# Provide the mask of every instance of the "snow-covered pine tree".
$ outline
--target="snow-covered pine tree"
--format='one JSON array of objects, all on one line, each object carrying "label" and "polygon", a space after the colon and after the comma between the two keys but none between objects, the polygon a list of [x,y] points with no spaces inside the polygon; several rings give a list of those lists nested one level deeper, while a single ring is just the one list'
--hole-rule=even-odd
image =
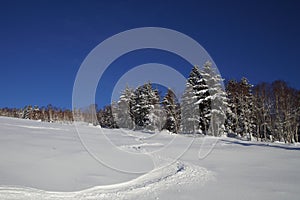
[{"label": "snow-covered pine tree", "polygon": [[149,120],[147,117],[150,112],[150,105],[148,97],[148,88],[145,86],[147,85],[144,85],[137,88],[134,93],[134,98],[132,110],[135,124],[135,129],[143,129],[147,124]]},{"label": "snow-covered pine tree", "polygon": [[143,103],[144,105],[143,96],[144,96],[142,92],[142,88],[141,86],[136,89],[135,88],[134,95],[132,111],[134,121],[134,125],[135,125],[134,129],[139,129],[144,126],[144,122],[143,119],[145,115],[145,109],[142,109]]},{"label": "snow-covered pine tree", "polygon": [[100,126],[106,128],[116,128],[118,127],[114,119],[113,113],[112,110],[112,106],[116,106],[115,105],[114,103],[111,105],[106,106],[97,113]]},{"label": "snow-covered pine tree", "polygon": [[176,97],[174,93],[171,89],[168,89],[167,93],[164,98],[162,102],[164,110],[166,114],[166,120],[165,124],[163,128],[170,131],[170,132],[177,133],[178,133],[180,125],[180,113],[178,112],[179,108],[178,103],[176,100]]},{"label": "snow-covered pine tree", "polygon": [[244,137],[247,136],[250,140],[256,128],[254,123],[255,119],[255,116],[253,110],[253,98],[252,89],[253,85],[251,85],[247,79],[248,78],[243,77],[240,82],[239,103],[240,108],[239,119],[240,134]]},{"label": "snow-covered pine tree", "polygon": [[229,80],[227,84],[226,85],[226,89],[228,105],[226,114],[225,127],[227,133],[229,134],[233,134],[237,133],[238,121],[238,112],[237,108],[238,108],[237,102],[238,90],[238,84],[236,80]]},{"label": "snow-covered pine tree", "polygon": [[207,109],[206,102],[202,100],[206,97],[208,92],[207,90],[207,86],[202,78],[200,70],[198,66],[194,66],[191,71],[188,79],[187,80],[186,88],[182,97],[181,109],[182,109],[181,117],[182,121],[182,131],[186,133],[205,133],[209,124],[205,118],[205,113]]},{"label": "snow-covered pine tree", "polygon": [[180,108],[181,106],[181,132],[184,133],[190,134],[191,133],[195,133],[199,126],[199,106],[195,104],[197,102],[197,98],[195,98],[195,93],[193,89],[193,87],[189,81],[187,81],[185,90],[182,96],[181,101]]},{"label": "snow-covered pine tree", "polygon": [[212,66],[211,62],[207,61],[204,65],[203,69],[201,70],[202,82],[205,83],[207,88],[203,87],[203,92],[200,94],[206,94],[202,100],[202,98],[195,104],[203,104],[204,110],[204,119],[209,122],[210,119],[209,133],[215,136],[219,136],[223,134],[225,129],[224,124],[226,116],[227,98],[226,93],[222,87],[222,83],[223,79],[221,77]]},{"label": "snow-covered pine tree", "polygon": [[162,111],[160,107],[160,101],[159,97],[158,92],[157,90],[153,90],[151,83],[147,83],[137,88],[134,93],[134,97],[132,109],[132,112],[135,124],[135,129],[138,129],[161,130],[163,124],[162,123]]},{"label": "snow-covered pine tree", "polygon": [[134,96],[134,92],[132,88],[126,87],[124,91],[122,93],[119,99],[116,110],[113,111],[116,113],[116,121],[118,125],[120,128],[124,128],[133,129],[134,127],[133,115],[132,111]]},{"label": "snow-covered pine tree", "polygon": [[227,129],[230,129],[235,133],[243,137],[247,137],[251,140],[252,134],[256,134],[257,128],[256,123],[257,125],[257,114],[255,110],[254,98],[252,92],[252,86],[246,78],[242,78],[240,82],[236,82],[235,80],[230,80],[227,85],[226,89],[228,97],[228,107],[229,113],[227,113],[227,117],[226,122]]},{"label": "snow-covered pine tree", "polygon": [[198,69],[200,74],[197,75],[198,77],[196,84],[193,87],[195,95],[195,99],[197,100],[195,104],[198,105],[199,115],[199,123],[198,132],[200,133],[207,134],[208,132],[209,127],[211,119],[211,114],[210,116],[211,110],[211,100],[208,98],[210,94],[209,93],[209,87],[207,84],[204,76],[206,75],[203,70],[199,70],[199,67]]},{"label": "snow-covered pine tree", "polygon": [[161,106],[160,102],[161,102],[159,93],[158,89],[152,89],[152,86],[150,92],[150,97],[151,109],[149,115],[150,123],[147,127],[147,129],[152,130],[161,131],[163,128],[166,116],[165,112],[164,111]]},{"label": "snow-covered pine tree", "polygon": [[32,119],[30,118],[31,116],[32,110],[32,106],[30,105],[26,106],[25,106],[23,110],[23,113],[22,118],[25,119]]}]

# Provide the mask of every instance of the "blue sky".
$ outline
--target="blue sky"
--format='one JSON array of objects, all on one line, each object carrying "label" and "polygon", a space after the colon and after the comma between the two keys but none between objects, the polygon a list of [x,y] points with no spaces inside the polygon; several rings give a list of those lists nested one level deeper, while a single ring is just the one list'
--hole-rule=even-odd
[{"label": "blue sky", "polygon": [[[0,86],[1,93],[0,102],[0,107],[22,107],[29,104],[42,106],[50,103],[58,107],[71,108],[73,83],[80,65],[89,52],[102,41],[115,34],[132,28],[152,26],[170,28],[181,32],[195,39],[205,48],[214,60],[225,79],[247,77],[253,85],[263,81],[270,82],[277,79],[284,79],[292,86],[300,89],[299,73],[300,19],[300,1],[229,1],[163,1],[157,0],[119,1],[18,1],[0,1],[0,67],[1,71]],[[103,79],[106,83],[105,91],[97,93],[97,102],[100,106],[109,103],[109,96],[114,83],[120,75],[136,65],[150,62],[157,62],[176,67],[187,63],[166,52],[148,50],[132,53],[117,60]],[[118,66],[125,66],[120,72]],[[183,74],[189,74],[187,69]]]}]

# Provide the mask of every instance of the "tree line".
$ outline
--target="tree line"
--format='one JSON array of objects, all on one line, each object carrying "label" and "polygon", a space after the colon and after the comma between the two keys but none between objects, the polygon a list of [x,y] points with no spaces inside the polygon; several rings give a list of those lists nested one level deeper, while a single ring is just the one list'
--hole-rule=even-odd
[{"label": "tree line", "polygon": [[271,141],[282,141],[288,143],[299,142],[300,109],[300,91],[291,87],[284,81],[278,80],[271,83],[261,83],[255,86],[250,85],[247,79],[243,78],[240,82],[230,80],[227,84],[226,90],[228,95],[230,113],[227,114],[227,122],[228,130],[240,134],[242,137],[249,133],[249,137],[254,137],[258,140]]},{"label": "tree line", "polygon": [[167,130],[173,133],[190,134],[198,134],[218,136],[226,134],[230,136],[246,138],[250,140],[255,139],[259,141],[279,141],[287,143],[299,142],[300,112],[300,91],[291,87],[284,81],[278,80],[271,83],[260,83],[254,86],[250,84],[247,78],[243,78],[239,81],[233,80],[228,80],[224,86],[222,79],[210,62],[206,62],[201,69],[197,66],[193,67],[187,80],[185,89],[182,95],[178,96],[169,88],[163,97],[157,88],[153,88],[153,85],[149,82],[135,89],[126,87],[122,93],[118,101],[106,106],[102,109],[98,109],[97,105],[91,105],[85,108],[71,110],[57,108],[50,105],[46,107],[30,106],[26,106],[22,109],[10,108],[4,108],[0,109],[0,115],[5,116],[53,122],[73,122],[74,118],[81,121],[107,128],[123,128],[135,130],[143,130],[145,129],[154,131]]},{"label": "tree line", "polygon": [[67,109],[63,109],[55,107],[53,107],[50,103],[49,105],[41,107],[40,107],[36,105],[32,106],[33,105],[28,105],[23,108],[10,108],[4,107],[6,108],[0,108],[0,116],[19,118],[35,120],[43,121],[48,122],[73,122],[73,114],[71,110]]}]

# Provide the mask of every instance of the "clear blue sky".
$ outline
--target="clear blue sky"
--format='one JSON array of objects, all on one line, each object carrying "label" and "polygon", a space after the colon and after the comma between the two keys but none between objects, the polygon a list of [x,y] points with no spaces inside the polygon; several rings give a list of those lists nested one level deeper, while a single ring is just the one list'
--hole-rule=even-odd
[{"label": "clear blue sky", "polygon": [[[42,106],[50,103],[59,107],[71,108],[72,99],[72,89],[76,74],[82,61],[92,49],[102,41],[119,32],[138,27],[155,26],[173,29],[186,34],[198,41],[210,54],[219,68],[223,77],[240,79],[244,75],[254,84],[263,81],[270,82],[277,79],[284,79],[292,86],[300,89],[300,67],[299,63],[300,57],[300,1],[277,1],[259,0],[239,1],[214,1],[163,1],[159,0],[119,1],[43,1],[13,1],[6,1],[0,1],[0,67],[1,71],[0,86],[1,93],[0,100],[0,107],[22,107],[29,104]],[[185,62],[164,52],[154,51],[140,51],[116,61],[115,65],[127,66],[124,72],[133,66],[151,61],[177,66],[185,64]],[[113,71],[106,73],[107,89],[103,94],[97,94],[97,102],[101,106],[110,102],[107,96],[112,88],[110,82],[114,82],[116,78]]]}]

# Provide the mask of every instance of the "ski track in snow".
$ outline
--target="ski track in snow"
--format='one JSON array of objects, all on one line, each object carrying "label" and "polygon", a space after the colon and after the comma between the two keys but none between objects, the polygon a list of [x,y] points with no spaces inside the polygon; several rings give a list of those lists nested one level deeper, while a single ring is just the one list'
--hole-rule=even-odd
[{"label": "ski track in snow", "polygon": [[[154,193],[161,191],[183,185],[186,186],[193,186],[196,182],[198,186],[203,184],[207,181],[214,179],[214,174],[206,169],[186,162],[176,161],[169,165],[165,166],[161,165],[161,166],[147,173],[127,182],[110,185],[99,186],[91,187],[93,188],[72,192],[59,192],[49,191],[26,187],[6,186],[0,186],[0,199],[3,200],[74,200],[125,199],[140,199],[140,197],[154,197]],[[127,130],[126,134],[122,134],[123,137],[130,137],[139,143],[138,144],[124,145],[119,146],[121,149],[126,150],[140,152],[144,153],[148,152],[146,148],[165,146],[161,143],[147,143],[142,140],[146,138],[141,139],[141,135],[135,135]],[[6,125],[24,128],[50,130],[63,130],[59,128],[11,124],[4,124]],[[156,155],[155,159],[159,160],[162,164],[170,159]]]},{"label": "ski track in snow", "polygon": [[[233,138],[226,138],[202,137],[196,138],[193,144],[180,160],[173,159],[177,152],[183,149],[192,138],[182,136],[181,140],[175,140],[169,151],[159,151],[165,148],[173,138],[169,133],[156,134],[150,134],[142,132],[134,132],[127,130],[114,130],[102,129],[101,133],[113,142],[113,148],[117,147],[130,153],[143,153],[151,156],[156,168],[141,176],[116,172],[100,165],[83,149],[75,131],[74,125],[54,124],[9,118],[0,117],[0,185],[0,200],[106,200],[110,199],[117,200],[148,199],[238,199],[254,199],[279,200],[284,199],[299,200],[300,170],[299,144],[291,145],[279,143],[266,143],[251,141],[243,141]],[[89,140],[101,145],[105,138],[98,140],[98,127],[88,126],[85,122],[79,125]],[[108,155],[111,159],[116,158],[120,164],[132,161],[113,153]],[[140,162],[139,167],[148,166],[148,163]]]},{"label": "ski track in snow", "polygon": [[172,187],[175,185],[192,185],[196,183],[200,184],[204,184],[206,181],[214,179],[213,173],[204,168],[187,163],[177,162],[161,169],[152,170],[148,173],[128,182],[118,184],[102,186],[98,186],[85,190],[73,192],[53,192],[40,190],[31,188],[5,187],[0,187],[0,199],[11,200],[74,200],[85,199],[83,200],[110,199],[133,199],[142,194],[147,196],[153,194],[155,192]]},{"label": "ski track in snow", "polygon": [[120,148],[126,151],[133,151],[142,152],[146,153],[147,151],[142,147],[162,147],[165,145],[161,143],[139,143],[141,144],[128,145],[124,145],[120,146]]}]

